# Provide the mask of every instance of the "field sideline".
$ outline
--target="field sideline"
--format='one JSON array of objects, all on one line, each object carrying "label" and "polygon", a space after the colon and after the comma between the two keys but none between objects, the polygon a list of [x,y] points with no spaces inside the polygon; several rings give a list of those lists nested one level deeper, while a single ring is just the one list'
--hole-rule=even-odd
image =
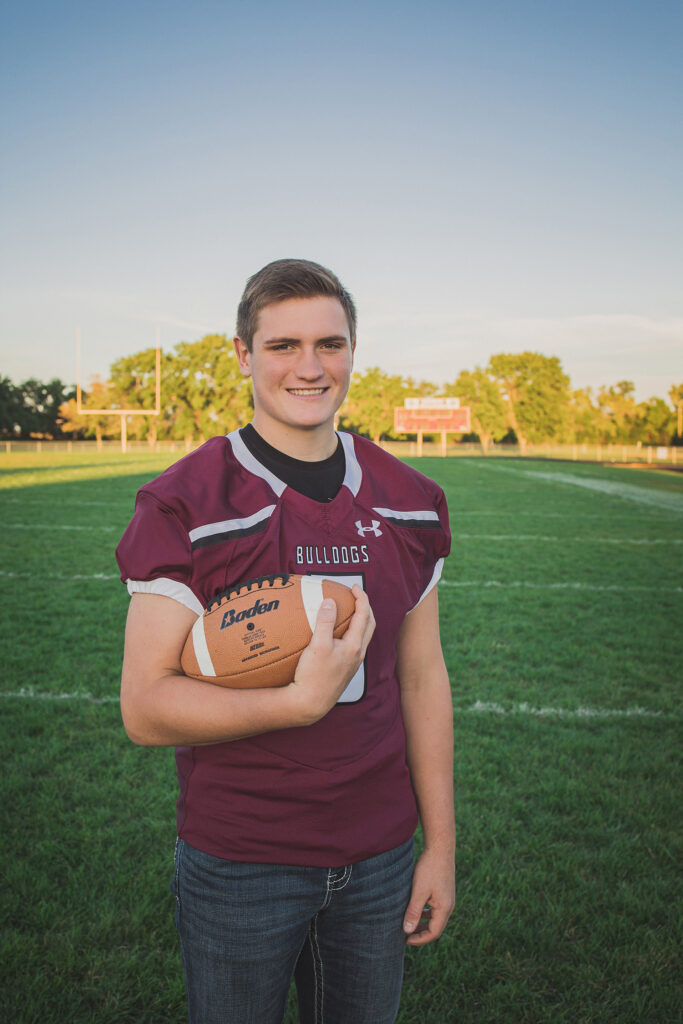
[{"label": "field sideline", "polygon": [[[446,934],[435,947],[409,951],[399,1024],[672,1024],[680,1020],[680,877],[681,623],[683,608],[683,475],[527,459],[427,458],[411,463],[442,483],[448,498],[455,544],[439,588],[444,652],[452,679],[456,748],[455,780],[458,829],[458,906]],[[172,751],[135,748],[122,732],[117,699],[127,597],[112,552],[131,514],[136,489],[177,456],[105,453],[0,455],[0,589],[3,611],[0,633],[6,654],[0,696],[6,779],[2,812],[2,943],[4,1019],[13,1024],[168,1024],[186,1019],[170,892],[176,786]],[[286,1024],[297,1020],[291,1004]]]}]

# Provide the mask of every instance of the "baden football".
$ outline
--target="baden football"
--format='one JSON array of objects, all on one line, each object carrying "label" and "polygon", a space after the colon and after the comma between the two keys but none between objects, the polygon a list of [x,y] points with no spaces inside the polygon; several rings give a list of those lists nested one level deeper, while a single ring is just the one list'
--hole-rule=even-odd
[{"label": "baden football", "polygon": [[182,669],[187,676],[228,687],[241,688],[275,687],[287,685],[292,681],[301,654],[311,639],[320,605],[324,598],[333,598],[337,609],[334,636],[338,638],[344,634],[355,609],[355,600],[349,588],[341,583],[319,577],[288,574],[276,574],[253,579],[230,588],[214,598],[197,620],[187,638],[181,657]]}]

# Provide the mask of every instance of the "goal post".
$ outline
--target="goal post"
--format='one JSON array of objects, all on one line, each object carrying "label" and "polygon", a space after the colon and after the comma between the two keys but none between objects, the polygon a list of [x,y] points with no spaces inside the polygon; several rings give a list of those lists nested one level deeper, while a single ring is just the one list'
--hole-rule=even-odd
[{"label": "goal post", "polygon": [[159,327],[156,331],[155,364],[155,408],[146,410],[138,409],[123,409],[119,408],[101,409],[83,408],[82,403],[81,366],[81,328],[77,329],[77,413],[82,416],[95,415],[111,415],[120,417],[121,425],[121,449],[123,453],[127,452],[127,417],[136,415],[149,416],[159,416],[161,411],[161,360],[160,335]]}]

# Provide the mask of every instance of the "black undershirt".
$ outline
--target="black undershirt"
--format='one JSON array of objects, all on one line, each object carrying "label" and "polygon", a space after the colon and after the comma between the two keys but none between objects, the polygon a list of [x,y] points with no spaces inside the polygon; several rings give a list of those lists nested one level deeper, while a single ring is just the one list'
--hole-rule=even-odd
[{"label": "black undershirt", "polygon": [[309,498],[319,502],[327,502],[333,500],[342,485],[345,473],[345,459],[343,447],[338,437],[336,451],[325,460],[313,462],[296,459],[279,451],[263,440],[251,423],[240,429],[240,435],[249,451],[264,466],[290,487]]}]

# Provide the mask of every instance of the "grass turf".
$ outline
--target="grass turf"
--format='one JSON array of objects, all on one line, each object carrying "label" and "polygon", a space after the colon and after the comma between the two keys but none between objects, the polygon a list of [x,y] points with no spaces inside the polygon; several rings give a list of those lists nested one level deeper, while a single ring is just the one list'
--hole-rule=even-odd
[{"label": "grass turf", "polygon": [[[454,690],[459,897],[453,920],[438,945],[408,952],[400,1024],[671,1022],[680,1020],[680,833],[677,816],[680,770],[680,656],[682,479],[662,473],[524,460],[423,460],[413,464],[445,486],[451,512],[455,546],[440,589],[443,644]],[[43,456],[0,455],[0,585],[3,608],[2,738],[6,769],[1,821],[3,1016],[11,1022],[182,1022],[184,996],[168,886],[172,865],[175,787],[172,751],[134,748],[123,734],[116,702],[127,597],[118,581],[113,549],[132,511],[135,489],[170,462],[171,456]],[[291,1002],[286,1022],[297,1020]]]}]

